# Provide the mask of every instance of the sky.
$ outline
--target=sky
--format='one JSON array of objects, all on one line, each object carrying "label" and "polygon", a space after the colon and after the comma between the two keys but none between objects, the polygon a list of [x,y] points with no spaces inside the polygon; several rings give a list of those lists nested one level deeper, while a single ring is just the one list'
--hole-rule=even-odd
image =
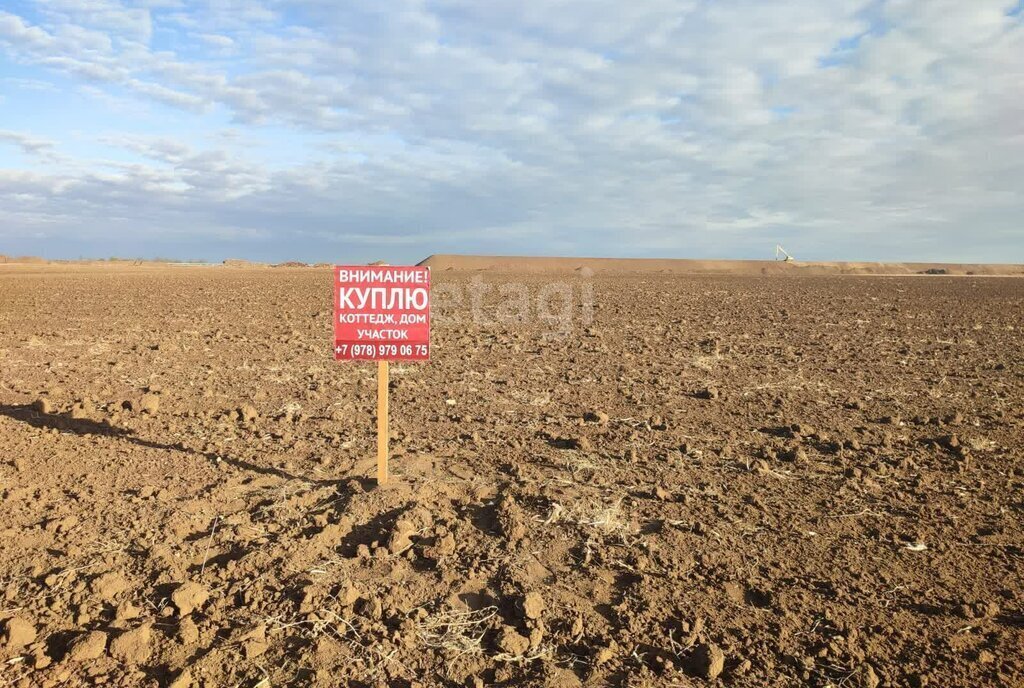
[{"label": "sky", "polygon": [[122,256],[327,262],[414,262],[433,253],[770,259],[778,242],[799,260],[1024,262],[1024,2],[1020,0],[394,0],[273,0],[0,0],[0,253],[65,258]]}]

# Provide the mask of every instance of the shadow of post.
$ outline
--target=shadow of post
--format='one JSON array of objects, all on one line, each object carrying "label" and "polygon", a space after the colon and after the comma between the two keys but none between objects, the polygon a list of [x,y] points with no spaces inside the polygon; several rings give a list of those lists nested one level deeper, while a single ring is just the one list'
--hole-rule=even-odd
[{"label": "shadow of post", "polygon": [[253,472],[263,475],[270,475],[289,480],[298,480],[321,485],[330,485],[342,482],[341,480],[311,480],[277,468],[261,466],[241,459],[234,458],[215,452],[205,452],[188,447],[180,442],[170,444],[140,438],[128,429],[115,427],[104,421],[72,417],[68,414],[48,414],[40,412],[30,405],[16,405],[0,404],[0,415],[5,416],[37,428],[57,430],[62,433],[77,435],[92,435],[114,437],[140,447],[168,451],[175,451],[202,457],[211,462],[222,461],[236,468]]}]

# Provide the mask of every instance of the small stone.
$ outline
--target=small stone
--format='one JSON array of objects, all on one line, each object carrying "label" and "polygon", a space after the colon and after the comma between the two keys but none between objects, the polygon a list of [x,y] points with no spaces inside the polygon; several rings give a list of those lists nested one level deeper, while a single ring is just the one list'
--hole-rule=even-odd
[{"label": "small stone", "polygon": [[209,598],[209,593],[204,587],[197,583],[189,581],[182,584],[172,593],[171,598],[172,602],[178,610],[180,616],[187,616],[194,610],[202,607]]},{"label": "small stone", "polygon": [[253,422],[258,418],[259,414],[255,407],[252,405],[247,403],[242,405],[237,409],[237,414],[240,421],[247,422]]},{"label": "small stone", "polygon": [[55,410],[53,403],[48,399],[44,397],[40,397],[33,402],[33,407],[37,412],[45,414],[52,414]]},{"label": "small stone", "polygon": [[668,501],[672,499],[672,493],[664,487],[658,484],[653,490],[653,494],[656,499],[663,501]]},{"label": "small stone", "polygon": [[67,655],[68,659],[73,662],[86,661],[99,658],[105,653],[107,641],[107,634],[100,631],[92,631],[78,637],[71,645]]},{"label": "small stone", "polygon": [[608,414],[599,410],[593,410],[595,411],[590,411],[584,414],[584,419],[585,421],[603,425],[608,423],[610,419]]},{"label": "small stone", "polygon": [[6,621],[3,636],[4,644],[10,649],[18,649],[32,643],[36,637],[36,631],[34,625],[25,619],[18,617],[14,617]]},{"label": "small stone", "polygon": [[141,412],[151,415],[155,415],[159,410],[160,403],[157,395],[150,393],[143,395],[139,402],[138,407]]},{"label": "small stone", "polygon": [[539,619],[547,608],[544,600],[540,593],[534,591],[526,594],[523,600],[522,605],[524,616],[528,619]]}]

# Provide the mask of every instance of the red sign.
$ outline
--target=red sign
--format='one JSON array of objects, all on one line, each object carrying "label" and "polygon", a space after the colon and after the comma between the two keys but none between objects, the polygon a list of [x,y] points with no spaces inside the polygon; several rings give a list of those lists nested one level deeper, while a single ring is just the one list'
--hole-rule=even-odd
[{"label": "red sign", "polygon": [[430,270],[425,267],[399,266],[334,266],[334,351],[336,360],[425,360],[429,358],[430,297]]}]

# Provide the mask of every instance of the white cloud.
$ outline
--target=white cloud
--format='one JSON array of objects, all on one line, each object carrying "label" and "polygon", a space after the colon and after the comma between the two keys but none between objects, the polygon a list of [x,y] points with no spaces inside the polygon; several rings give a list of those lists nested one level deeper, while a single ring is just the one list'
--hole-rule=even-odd
[{"label": "white cloud", "polygon": [[[242,141],[172,141],[149,135],[159,124],[140,121],[138,132],[107,142],[145,157],[129,171],[86,159],[68,162],[52,202],[56,217],[65,203],[86,203],[91,213],[128,197],[159,218],[149,225],[179,232],[182,217],[204,217],[203,227],[250,227],[292,249],[295,226],[310,249],[327,235],[413,246],[454,242],[446,232],[488,227],[467,250],[506,246],[519,250],[662,254],[666,251],[748,255],[784,236],[804,257],[905,257],[952,248],[955,236],[969,226],[976,257],[1024,259],[1024,238],[1016,219],[1024,212],[1024,100],[1024,30],[1009,1],[791,0],[785,2],[684,0],[651,2],[408,0],[390,5],[293,0],[267,7],[216,0],[185,6],[173,1],[128,5],[113,1],[47,0],[36,15],[0,12],[0,46],[15,62],[69,76],[96,96],[123,100],[125,93],[180,110],[180,117],[207,131],[230,119]],[[417,243],[393,228],[416,226]]]},{"label": "white cloud", "polygon": [[21,132],[6,130],[0,130],[0,142],[5,142],[14,145],[27,155],[36,156],[47,156],[51,155],[55,145],[54,141],[37,137]]}]

